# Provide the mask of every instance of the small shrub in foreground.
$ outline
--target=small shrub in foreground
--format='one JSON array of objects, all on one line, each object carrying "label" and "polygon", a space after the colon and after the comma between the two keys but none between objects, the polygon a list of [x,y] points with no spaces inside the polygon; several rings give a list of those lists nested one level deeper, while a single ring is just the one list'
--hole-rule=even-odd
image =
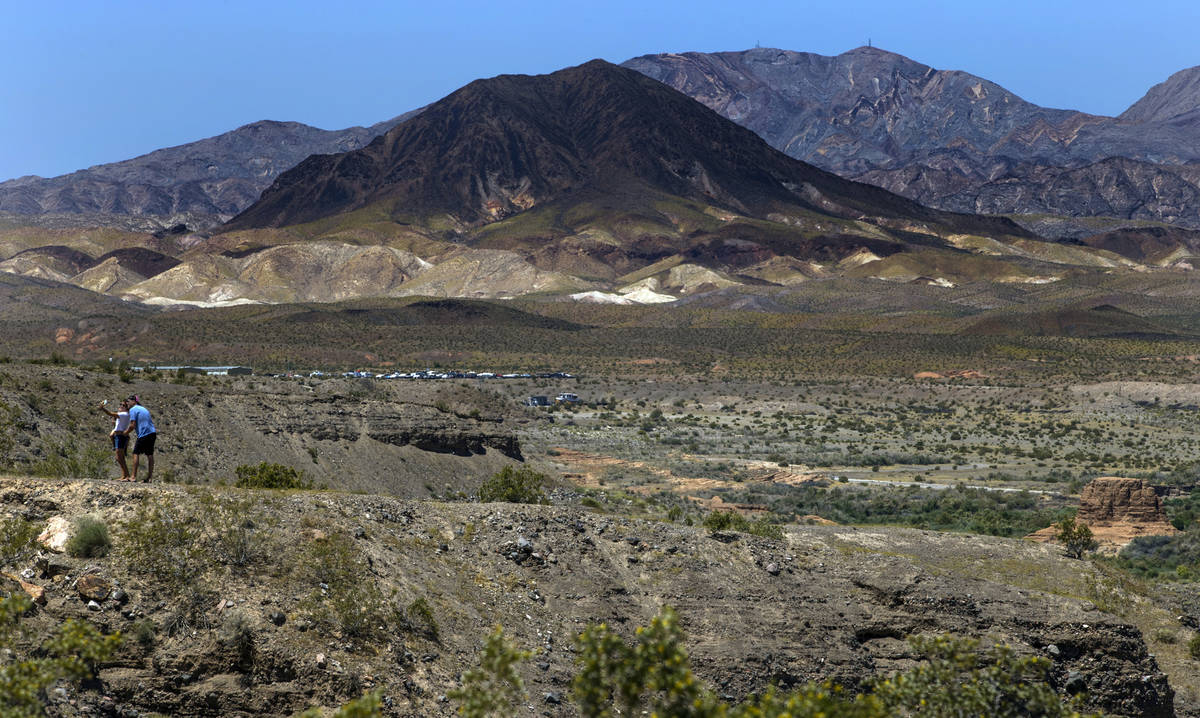
[{"label": "small shrub in foreground", "polygon": [[90,516],[83,516],[76,520],[74,533],[65,546],[67,552],[70,556],[85,558],[95,558],[107,555],[112,545],[107,526],[105,522]]}]

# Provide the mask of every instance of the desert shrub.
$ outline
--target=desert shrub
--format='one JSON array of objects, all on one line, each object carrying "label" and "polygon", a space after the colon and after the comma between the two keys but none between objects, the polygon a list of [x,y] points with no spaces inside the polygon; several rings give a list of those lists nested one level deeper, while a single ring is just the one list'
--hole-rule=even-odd
[{"label": "desert shrub", "polygon": [[273,463],[263,462],[257,465],[240,465],[235,469],[236,479],[235,486],[239,488],[262,489],[292,489],[311,490],[313,485],[306,477],[304,472],[289,466]]},{"label": "desert shrub", "polygon": [[317,587],[304,603],[311,619],[341,632],[347,636],[362,638],[386,633],[386,626],[396,619],[396,611],[379,587],[350,539],[343,535],[335,534],[315,541],[308,550],[304,562],[308,567],[309,578]]},{"label": "desert shrub", "polygon": [[250,673],[253,669],[256,652],[256,638],[251,620],[244,612],[237,611],[227,614],[222,623],[219,638],[221,644],[233,650],[238,656],[237,668],[244,673]]},{"label": "desert shrub", "polygon": [[66,544],[66,551],[70,556],[88,558],[101,557],[107,555],[112,546],[107,524],[103,521],[91,516],[82,516],[76,520],[73,534]]},{"label": "desert shrub", "polygon": [[1200,660],[1200,634],[1196,634],[1188,643],[1188,651],[1192,659]]},{"label": "desert shrub", "polygon": [[773,539],[780,539],[784,537],[782,527],[763,518],[752,521],[734,511],[713,511],[704,518],[701,524],[711,532],[732,530]]},{"label": "desert shrub", "polygon": [[70,619],[59,626],[52,637],[45,641],[37,651],[25,652],[17,645],[16,638],[21,632],[20,619],[32,608],[32,601],[22,593],[0,598],[0,716],[43,716],[46,703],[46,691],[59,680],[80,681],[94,676],[96,665],[109,658],[121,643],[120,634],[103,635],[90,623]]},{"label": "desert shrub", "polygon": [[170,636],[185,634],[200,629],[207,630],[213,627],[209,612],[217,596],[215,592],[207,589],[203,583],[197,582],[174,588],[172,593],[169,611],[162,624],[163,632]]},{"label": "desert shrub", "polygon": [[509,464],[484,482],[479,489],[478,495],[480,502],[501,502],[535,504],[547,503],[543,488],[548,479],[545,475],[525,466],[515,469]]},{"label": "desert shrub", "polygon": [[119,535],[119,554],[131,572],[152,577],[165,591],[172,592],[195,583],[206,571],[209,558],[201,543],[202,527],[197,517],[186,513],[179,507],[165,501],[148,498],[138,505],[134,516],[121,525]]},{"label": "desert shrub", "polygon": [[268,551],[268,517],[258,509],[259,499],[252,495],[242,499],[211,494],[201,494],[199,499],[202,510],[204,529],[204,548],[212,559],[217,563],[239,569],[243,569],[265,559]]},{"label": "desert shrub", "polygon": [[9,517],[0,523],[0,567],[14,565],[32,556],[37,550],[36,538],[40,531],[40,525],[25,520],[19,517]]},{"label": "desert shrub", "polygon": [[436,641],[439,637],[439,627],[428,601],[423,597],[417,597],[405,609],[405,617],[410,629],[422,634],[428,638]]},{"label": "desert shrub", "polygon": [[467,718],[487,718],[491,716],[513,715],[515,707],[526,695],[523,680],[515,667],[530,656],[530,652],[518,649],[516,645],[504,636],[502,627],[497,625],[487,639],[479,657],[479,666],[463,674],[462,687],[446,694],[459,703],[459,714]]},{"label": "desert shrub", "polygon": [[155,623],[149,619],[141,619],[133,624],[130,629],[130,633],[141,647],[148,650],[153,647],[157,639]]},{"label": "desert shrub", "polygon": [[1095,549],[1098,545],[1091,531],[1085,524],[1077,523],[1074,517],[1066,517],[1057,524],[1056,540],[1063,544],[1068,556],[1079,559],[1086,553]]},{"label": "desert shrub", "polygon": [[31,466],[29,470],[32,475],[48,478],[77,478],[104,479],[108,474],[111,457],[108,451],[101,447],[93,445],[80,449],[72,439],[48,449],[45,457]]},{"label": "desert shrub", "polygon": [[366,693],[358,698],[350,701],[327,716],[321,709],[314,707],[299,714],[299,718],[378,718],[382,716],[383,697],[379,690]]}]

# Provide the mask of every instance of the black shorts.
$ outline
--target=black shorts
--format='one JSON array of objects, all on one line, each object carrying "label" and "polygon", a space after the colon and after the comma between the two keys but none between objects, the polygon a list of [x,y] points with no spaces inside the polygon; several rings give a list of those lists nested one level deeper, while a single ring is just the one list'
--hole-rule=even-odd
[{"label": "black shorts", "polygon": [[114,450],[123,450],[127,448],[129,439],[128,435],[122,434],[116,434],[116,435],[111,436]]},{"label": "black shorts", "polygon": [[154,453],[154,448],[156,437],[156,432],[137,438],[132,453],[135,455],[141,454],[142,455],[152,456]]}]

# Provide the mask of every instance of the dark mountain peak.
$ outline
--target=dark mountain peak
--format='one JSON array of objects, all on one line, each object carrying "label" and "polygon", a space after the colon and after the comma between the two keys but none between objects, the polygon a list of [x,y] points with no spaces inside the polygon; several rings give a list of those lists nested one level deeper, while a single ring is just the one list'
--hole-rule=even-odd
[{"label": "dark mountain peak", "polygon": [[385,211],[399,223],[452,225],[469,231],[539,206],[571,207],[576,202],[602,202],[618,213],[647,203],[646,197],[673,198],[761,218],[814,213],[854,218],[887,217],[912,222],[971,225],[970,231],[1025,234],[1007,221],[945,216],[875,187],[850,182],[782,154],[751,132],[684,95],[640,73],[599,60],[544,75],[503,75],[470,83],[360,149],[336,155],[313,156],[279,177],[255,204],[226,225],[224,231],[301,224],[370,206]]},{"label": "dark mountain peak", "polygon": [[1171,75],[1167,80],[1152,87],[1146,95],[1121,114],[1118,119],[1132,123],[1166,122],[1200,110],[1200,65],[1182,70]]}]

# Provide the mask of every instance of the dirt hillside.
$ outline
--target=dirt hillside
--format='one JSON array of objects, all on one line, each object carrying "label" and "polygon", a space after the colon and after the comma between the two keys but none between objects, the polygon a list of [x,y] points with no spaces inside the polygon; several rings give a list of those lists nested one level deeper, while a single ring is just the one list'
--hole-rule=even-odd
[{"label": "dirt hillside", "polygon": [[1065,692],[1086,692],[1089,709],[1130,716],[1173,716],[1173,691],[1136,627],[1097,608],[1108,584],[1090,563],[1066,560],[1055,547],[1031,542],[910,530],[817,526],[789,527],[784,541],[625,518],[561,506],[417,502],[377,496],[319,492],[274,493],[174,486],[17,478],[0,480],[0,516],[36,522],[91,514],[111,526],[114,550],[106,558],[76,559],[52,553],[22,558],[13,568],[46,591],[47,601],[32,619],[37,634],[70,615],[128,635],[121,653],[100,671],[99,682],[86,691],[55,694],[59,713],[288,716],[310,704],[336,705],[372,686],[382,689],[389,716],[450,716],[456,707],[445,699],[495,623],[536,654],[522,669],[531,697],[517,715],[574,715],[567,698],[573,667],[572,638],[589,623],[602,621],[629,633],[668,603],[677,608],[689,637],[687,647],[700,677],[734,697],[767,687],[829,678],[852,686],[867,676],[905,666],[911,661],[906,635],[955,632],[999,640],[1052,660],[1054,683]]}]

